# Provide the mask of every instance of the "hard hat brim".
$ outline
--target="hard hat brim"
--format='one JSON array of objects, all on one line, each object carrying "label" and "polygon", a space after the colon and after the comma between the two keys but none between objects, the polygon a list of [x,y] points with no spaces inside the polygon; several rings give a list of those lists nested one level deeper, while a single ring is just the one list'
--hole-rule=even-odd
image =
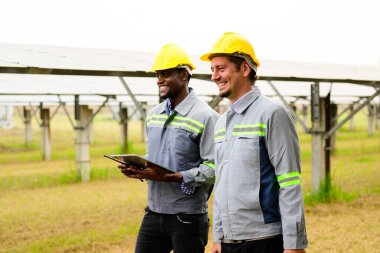
[{"label": "hard hat brim", "polygon": [[211,62],[209,61],[211,61],[210,56],[214,55],[215,54],[217,53],[213,52],[208,52],[210,53],[203,54],[200,58],[200,60],[205,61]]},{"label": "hard hat brim", "polygon": [[[155,69],[152,69],[145,72],[150,73],[156,73],[157,71],[161,71],[171,69],[186,69],[191,76],[193,75],[192,70],[196,69],[194,65],[182,65],[184,66],[179,66],[172,68]],[[193,67],[195,68],[192,68]]]},{"label": "hard hat brim", "polygon": [[[255,70],[255,72],[257,72],[257,68],[261,65],[260,64],[257,59],[248,60],[252,58],[247,58],[247,55],[243,54],[234,53],[216,52],[210,52],[205,54],[204,54],[199,58],[203,61],[205,61],[210,62],[213,57],[220,56],[232,56],[244,58],[247,61],[251,68]],[[257,66],[254,66],[255,65]]]}]

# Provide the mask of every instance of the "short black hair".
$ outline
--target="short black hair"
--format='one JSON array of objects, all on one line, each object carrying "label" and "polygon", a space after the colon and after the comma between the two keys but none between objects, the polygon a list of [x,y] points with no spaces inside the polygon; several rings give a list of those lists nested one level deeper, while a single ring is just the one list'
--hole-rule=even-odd
[{"label": "short black hair", "polygon": [[189,82],[191,77],[191,75],[187,69],[185,68],[176,68],[176,70],[180,72],[184,70],[188,73],[188,77],[187,81]]}]

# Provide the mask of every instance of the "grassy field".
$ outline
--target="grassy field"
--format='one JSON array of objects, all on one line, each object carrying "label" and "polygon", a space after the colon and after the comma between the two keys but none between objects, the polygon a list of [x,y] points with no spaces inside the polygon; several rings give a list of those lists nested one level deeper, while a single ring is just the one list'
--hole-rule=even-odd
[{"label": "grassy field", "polygon": [[[10,130],[0,129],[0,252],[133,252],[134,244],[146,203],[147,184],[139,181],[128,179],[121,175],[113,161],[103,158],[103,154],[119,153],[119,125],[105,113],[95,117],[94,128],[94,142],[91,146],[91,182],[81,183],[76,175],[74,133],[65,115],[58,114],[51,123],[53,146],[53,157],[51,161],[41,161],[40,128],[33,122],[33,144],[30,148],[24,146],[22,121],[16,117],[16,127]],[[353,132],[343,127],[338,134],[336,154],[332,158],[332,173],[337,199],[331,203],[315,203],[315,198],[310,194],[311,180],[311,137],[300,132],[303,169],[303,188],[306,201],[306,218],[309,241],[308,252],[380,252],[380,245],[378,241],[380,237],[380,140],[379,129],[371,138],[367,133],[367,120],[364,114],[356,116],[356,128]],[[141,141],[140,122],[131,122],[131,146],[136,153],[144,154],[144,145]],[[211,234],[207,250],[211,248]]]}]

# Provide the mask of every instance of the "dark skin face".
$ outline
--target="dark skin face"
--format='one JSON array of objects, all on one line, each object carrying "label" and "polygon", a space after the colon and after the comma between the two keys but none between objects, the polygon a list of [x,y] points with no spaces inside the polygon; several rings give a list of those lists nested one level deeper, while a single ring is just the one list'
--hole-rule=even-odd
[{"label": "dark skin face", "polygon": [[[188,88],[188,80],[189,74],[186,69],[169,69],[165,70],[161,70],[156,72],[157,76],[157,84],[159,88],[160,96],[165,99],[170,98],[173,108],[179,104],[189,93]],[[167,173],[163,169],[157,168],[147,167],[143,169],[132,166],[128,166],[121,164],[118,167],[125,176],[136,179],[143,180],[149,180],[169,182],[183,182],[182,174],[178,172],[174,173]]]},{"label": "dark skin face", "polygon": [[189,74],[186,69],[169,69],[165,70],[160,70],[156,72],[157,80],[157,84],[159,88],[160,96],[164,99],[171,98],[172,106],[174,107],[180,103],[188,94],[188,76]]}]

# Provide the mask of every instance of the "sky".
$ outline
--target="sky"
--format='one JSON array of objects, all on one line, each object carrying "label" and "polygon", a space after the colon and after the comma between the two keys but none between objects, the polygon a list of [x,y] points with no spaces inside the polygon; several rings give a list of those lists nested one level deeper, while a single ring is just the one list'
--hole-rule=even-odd
[{"label": "sky", "polygon": [[191,1],[175,0],[7,0],[0,0],[0,43],[7,43],[49,45],[73,47],[113,49],[156,52],[165,44],[174,43],[181,45],[192,55],[200,55],[209,51],[216,40],[225,32],[232,31],[245,35],[251,42],[259,59],[329,63],[380,66],[380,0],[195,0]]}]

